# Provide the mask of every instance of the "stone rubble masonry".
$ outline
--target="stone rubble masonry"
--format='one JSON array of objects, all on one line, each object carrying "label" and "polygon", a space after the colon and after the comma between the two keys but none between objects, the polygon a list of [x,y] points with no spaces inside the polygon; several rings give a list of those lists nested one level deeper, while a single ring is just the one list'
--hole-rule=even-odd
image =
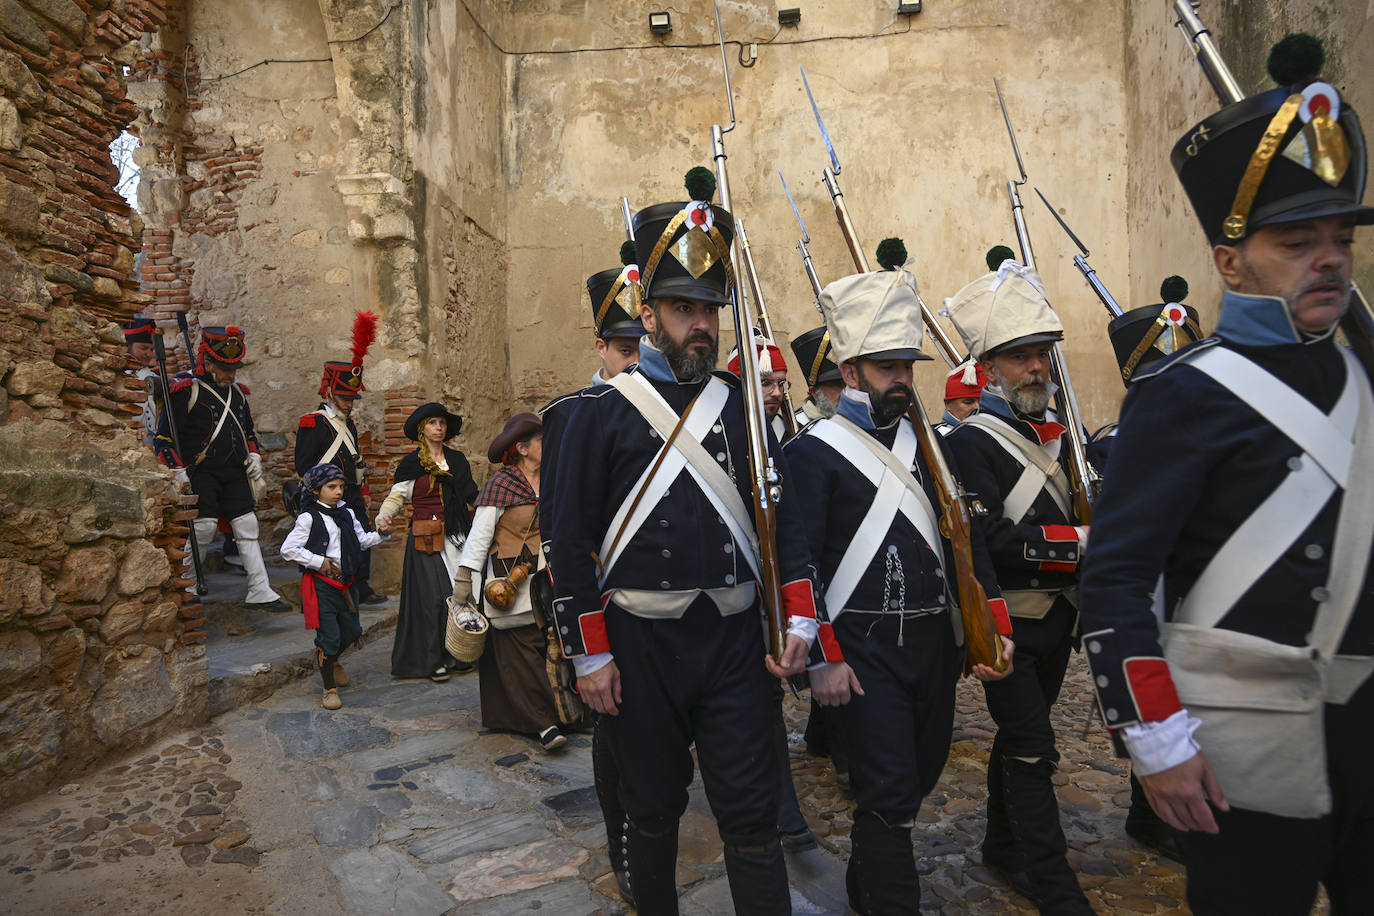
[{"label": "stone rubble masonry", "polygon": [[152,303],[140,292],[133,262],[143,224],[114,190],[117,174],[107,146],[140,112],[128,95],[122,68],[142,63],[140,43],[166,22],[166,0],[0,0],[0,688],[0,805],[8,805],[68,779],[114,751],[129,749],[206,718],[208,707],[203,610],[183,604],[182,548],[196,498],[184,496],[131,430],[148,392],[132,372],[118,324]]}]

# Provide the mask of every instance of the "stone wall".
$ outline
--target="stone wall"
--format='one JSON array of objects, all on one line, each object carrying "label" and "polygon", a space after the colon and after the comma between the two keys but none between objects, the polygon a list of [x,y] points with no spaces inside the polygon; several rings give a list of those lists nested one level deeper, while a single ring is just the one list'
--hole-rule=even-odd
[{"label": "stone wall", "polygon": [[146,304],[133,275],[139,223],[113,188],[117,175],[106,148],[138,111],[126,96],[123,68],[140,61],[137,38],[158,29],[165,17],[163,0],[13,0],[0,5],[0,805],[31,794],[117,749],[132,747],[205,716],[204,617],[181,605],[186,581],[176,577],[191,506],[129,428],[146,393],[131,369],[117,324]]},{"label": "stone wall", "polygon": [[[1172,3],[1129,4],[1126,35],[1128,145],[1132,151],[1128,188],[1133,255],[1130,285],[1134,302],[1152,301],[1160,278],[1174,272],[1186,276],[1194,290],[1190,302],[1202,312],[1204,331],[1214,326],[1223,287],[1212,266],[1209,247],[1170,164],[1170,152],[1181,135],[1221,106],[1184,38],[1173,26]],[[1250,94],[1274,87],[1264,68],[1271,46],[1290,31],[1305,31],[1323,38],[1328,59],[1323,76],[1340,90],[1345,100],[1368,119],[1374,103],[1374,15],[1369,8],[1352,4],[1259,4],[1235,0],[1208,0],[1198,11],[1243,90]],[[1356,234],[1356,278],[1368,292],[1374,281],[1374,233],[1363,229]]]}]

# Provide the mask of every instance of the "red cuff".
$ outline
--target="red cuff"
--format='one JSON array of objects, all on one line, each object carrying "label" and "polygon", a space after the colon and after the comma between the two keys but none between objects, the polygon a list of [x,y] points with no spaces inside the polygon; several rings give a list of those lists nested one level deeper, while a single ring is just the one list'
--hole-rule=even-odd
[{"label": "red cuff", "polygon": [[1164,721],[1182,708],[1165,659],[1150,657],[1127,659],[1123,665],[1129,687],[1139,715],[1142,722]]},{"label": "red cuff", "polygon": [[809,579],[802,579],[789,582],[781,587],[784,616],[793,616],[811,618],[816,619],[817,615],[812,584]]},{"label": "red cuff", "polygon": [[256,441],[248,441],[248,450],[252,453],[256,454],[260,453],[258,445]]},{"label": "red cuff", "polygon": [[1077,530],[1073,525],[1046,525],[1042,527],[1043,536],[1046,541],[1063,542],[1077,542],[1079,538]]},{"label": "red cuff", "polygon": [[1042,562],[1039,566],[1040,571],[1064,573],[1073,574],[1077,569],[1077,564],[1072,562]]},{"label": "red cuff", "polygon": [[994,617],[997,633],[1005,637],[1011,637],[1013,633],[1007,606],[1004,598],[988,599],[988,606]]},{"label": "red cuff", "polygon": [[835,636],[833,626],[828,623],[820,623],[817,636],[817,642],[820,647],[824,660],[831,663],[844,662],[844,656],[840,646]]},{"label": "red cuff", "polygon": [[596,611],[579,615],[578,622],[585,654],[592,655],[610,651],[603,611]]}]

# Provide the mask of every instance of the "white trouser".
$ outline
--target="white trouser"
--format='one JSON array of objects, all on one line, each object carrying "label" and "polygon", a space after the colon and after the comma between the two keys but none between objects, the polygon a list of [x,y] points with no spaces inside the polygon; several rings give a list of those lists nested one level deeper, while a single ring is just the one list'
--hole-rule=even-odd
[{"label": "white trouser", "polygon": [[244,570],[248,578],[248,589],[244,601],[249,604],[260,604],[280,600],[280,596],[271,588],[259,544],[259,525],[255,515],[250,512],[230,520],[231,527],[238,547]]}]

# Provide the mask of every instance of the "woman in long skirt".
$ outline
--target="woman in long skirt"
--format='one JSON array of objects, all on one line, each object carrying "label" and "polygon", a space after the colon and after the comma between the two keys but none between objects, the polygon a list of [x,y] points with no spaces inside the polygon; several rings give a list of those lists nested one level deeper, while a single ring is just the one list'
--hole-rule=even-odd
[{"label": "woman in long skirt", "polygon": [[392,650],[392,676],[400,678],[429,677],[436,682],[446,681],[455,663],[445,650],[446,600],[451,592],[463,543],[471,522],[469,506],[477,491],[468,460],[459,452],[443,444],[458,432],[463,421],[433,401],[417,408],[405,422],[405,436],[419,444],[416,450],[402,458],[395,475],[395,481],[377,516],[378,532],[389,533],[394,515],[408,502],[412,505],[411,530],[406,544],[397,627]]},{"label": "woman in long skirt", "polygon": [[[511,418],[489,449],[488,458],[504,465],[487,480],[477,498],[472,531],[464,547],[453,592],[460,602],[472,601],[474,573],[482,578],[482,606],[491,623],[479,665],[482,723],[484,727],[536,735],[546,750],[564,745],[563,727],[580,723],[584,710],[559,669],[567,664],[551,646],[545,625],[536,620],[529,587],[543,560],[537,511],[542,448],[540,419],[531,413],[521,413]],[[485,594],[485,584],[506,577],[513,597],[506,608],[494,605]],[[510,571],[522,564],[527,575],[516,585]]]}]

